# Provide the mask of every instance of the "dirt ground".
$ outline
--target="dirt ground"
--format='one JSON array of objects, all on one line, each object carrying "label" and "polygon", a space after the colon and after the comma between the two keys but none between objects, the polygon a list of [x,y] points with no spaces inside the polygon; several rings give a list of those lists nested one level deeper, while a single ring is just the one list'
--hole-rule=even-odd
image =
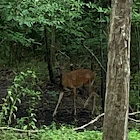
[{"label": "dirt ground", "polygon": [[[52,116],[54,110],[58,99],[59,94],[59,90],[57,96],[54,96],[53,93],[54,90],[57,91],[57,88],[53,86],[52,87],[47,85],[46,85],[44,89],[41,89],[45,92],[41,95],[41,100],[36,108],[37,120],[38,120],[37,125],[38,126],[40,127],[42,125],[50,125],[54,122],[59,125],[64,124],[79,126],[80,126],[90,121],[95,117],[101,113],[99,107],[97,106],[94,116],[89,115],[91,114],[92,100],[87,107],[88,108],[84,108],[84,103],[87,97],[87,95],[85,96],[82,94],[78,93],[76,102],[77,104],[77,116],[74,116],[73,97],[73,95],[72,94],[66,95],[65,94],[60,105],[57,112],[58,112],[54,118]],[[14,75],[11,70],[7,69],[0,69],[0,104],[4,103],[3,102],[2,98],[5,98],[7,94],[7,89],[12,83],[12,82]],[[26,105],[23,103],[18,106],[18,111],[16,114],[18,118],[26,116]],[[103,117],[101,119],[92,125],[86,128],[88,129],[101,130],[102,128]],[[100,101],[99,100],[98,98],[96,102]]]}]

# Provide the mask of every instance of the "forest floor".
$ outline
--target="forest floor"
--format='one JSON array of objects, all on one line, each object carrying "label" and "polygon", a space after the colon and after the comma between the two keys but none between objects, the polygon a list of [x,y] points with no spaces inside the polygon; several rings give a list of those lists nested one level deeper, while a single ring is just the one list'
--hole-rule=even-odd
[{"label": "forest floor", "polygon": [[[44,93],[41,96],[41,101],[40,99],[38,106],[36,107],[37,121],[38,119],[37,126],[39,127],[42,125],[50,125],[54,122],[59,126],[62,124],[74,125],[75,126],[80,126],[85,124],[92,120],[92,119],[101,113],[100,111],[96,111],[93,117],[89,114],[91,114],[91,110],[92,102],[89,103],[88,107],[84,109],[84,103],[87,97],[78,94],[77,97],[76,104],[77,102],[77,116],[74,117],[73,112],[74,112],[73,101],[73,96],[72,94],[66,95],[65,94],[60,105],[58,108],[56,116],[53,119],[52,115],[54,110],[57,103],[58,98],[59,94],[59,90],[57,87],[46,84],[47,85],[43,85],[43,89],[42,89]],[[1,67],[0,72],[0,104],[4,103],[3,102],[2,98],[5,98],[7,94],[7,90],[8,88],[12,83],[14,76],[12,70],[6,69],[2,69]],[[17,116],[17,118],[24,117],[27,115],[26,110],[26,105],[28,105],[24,102],[23,102],[19,105],[18,106],[18,110],[16,114]],[[92,125],[89,126],[88,129],[100,130],[102,129],[103,118],[101,118],[101,119]],[[58,93],[57,95],[53,95],[54,91],[55,93],[57,92]]]}]

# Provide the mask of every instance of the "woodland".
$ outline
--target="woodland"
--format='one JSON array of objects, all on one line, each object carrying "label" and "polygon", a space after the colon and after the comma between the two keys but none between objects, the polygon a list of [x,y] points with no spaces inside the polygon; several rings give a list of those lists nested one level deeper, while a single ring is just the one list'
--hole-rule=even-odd
[{"label": "woodland", "polygon": [[[34,140],[101,140],[103,133],[103,119],[105,102],[106,84],[109,39],[111,6],[113,2],[106,0],[67,0],[0,0],[0,135],[0,140],[18,140],[16,139],[25,140],[29,139]],[[140,140],[140,52],[140,0],[133,0],[132,9],[131,29],[130,70],[129,111],[130,117],[128,123],[128,139],[133,140]],[[74,73],[70,72],[75,72],[78,78],[76,82],[76,88],[68,81],[74,77]],[[86,79],[91,80],[91,84],[93,84],[93,89],[88,88],[84,85],[87,83]],[[62,89],[65,84],[64,79],[70,84],[69,89]],[[94,90],[94,97],[92,98],[89,93],[90,90]],[[56,111],[55,109],[57,104],[60,98],[62,98]],[[70,73],[69,76],[63,75],[65,73]],[[84,68],[89,71],[84,72]]]}]

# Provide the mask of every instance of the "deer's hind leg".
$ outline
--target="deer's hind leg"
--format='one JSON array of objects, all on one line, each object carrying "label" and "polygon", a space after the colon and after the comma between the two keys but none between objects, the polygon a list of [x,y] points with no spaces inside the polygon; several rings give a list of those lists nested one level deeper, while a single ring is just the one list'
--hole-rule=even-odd
[{"label": "deer's hind leg", "polygon": [[89,101],[92,97],[93,95],[93,91],[92,93],[93,90],[90,84],[89,86],[89,97],[87,99],[84,104],[84,108],[88,105]]},{"label": "deer's hind leg", "polygon": [[84,104],[84,108],[86,108],[87,104],[88,106],[89,101],[94,95],[93,91],[92,94],[91,92],[85,103]]},{"label": "deer's hind leg", "polygon": [[93,97],[93,101],[92,105],[93,103],[91,115],[93,115],[96,107],[96,93],[94,93]]},{"label": "deer's hind leg", "polygon": [[64,92],[62,92],[59,94],[59,98],[57,104],[53,113],[53,117],[56,115],[59,104],[60,104],[64,94]]},{"label": "deer's hind leg", "polygon": [[76,88],[73,89],[74,99],[74,115],[76,115]]}]

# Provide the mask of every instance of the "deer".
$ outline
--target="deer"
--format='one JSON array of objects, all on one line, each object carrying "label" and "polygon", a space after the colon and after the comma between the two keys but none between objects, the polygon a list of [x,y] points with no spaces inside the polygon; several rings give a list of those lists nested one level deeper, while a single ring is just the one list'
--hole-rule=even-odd
[{"label": "deer", "polygon": [[[83,86],[84,86],[88,87],[89,95],[89,96],[84,104],[84,109],[88,104],[89,100],[93,97],[94,97],[93,103],[92,114],[93,114],[95,107],[94,109],[95,105],[95,92],[93,90],[94,77],[95,75],[93,71],[89,69],[76,69],[78,70],[73,70],[69,72],[65,73],[63,73],[61,79],[61,83],[64,89],[67,88],[68,88],[72,89],[73,93],[74,110],[74,115],[76,115],[76,97],[77,89]],[[53,118],[56,115],[59,104],[60,104],[64,94],[64,92],[60,92],[59,97],[57,104],[53,113]]]}]

